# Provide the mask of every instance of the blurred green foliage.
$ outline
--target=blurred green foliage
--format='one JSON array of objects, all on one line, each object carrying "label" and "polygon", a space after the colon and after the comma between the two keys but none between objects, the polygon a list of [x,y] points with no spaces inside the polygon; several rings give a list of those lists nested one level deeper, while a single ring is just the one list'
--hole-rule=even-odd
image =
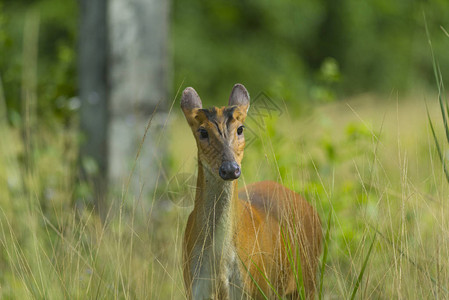
[{"label": "blurred green foliage", "polygon": [[346,0],[294,1],[290,0],[270,1],[237,1],[174,0],[173,9],[173,22],[175,73],[175,86],[190,85],[196,87],[207,103],[221,104],[227,98],[230,88],[236,82],[242,82],[253,92],[266,91],[277,99],[282,99],[297,106],[311,100],[322,100],[327,101],[360,92],[389,93],[394,90],[404,91],[432,83],[432,70],[425,34],[423,13],[427,15],[428,23],[442,69],[449,67],[449,57],[443,54],[448,45],[448,40],[438,26],[448,27],[449,13],[449,1],[396,1],[378,0],[368,1]]},{"label": "blurred green foliage", "polygon": [[38,54],[36,60],[38,70],[29,70],[37,79],[37,88],[32,92],[38,95],[38,113],[42,121],[54,116],[64,118],[68,117],[71,110],[70,105],[70,99],[76,95],[76,47],[77,25],[77,1],[64,1],[46,0],[30,1],[0,0],[0,77],[4,86],[5,96],[8,108],[10,121],[17,123],[22,110],[23,94],[23,75],[30,66],[24,63],[24,33],[28,19],[33,18],[37,20],[37,45],[27,45],[37,48]]},{"label": "blurred green foliage", "polygon": [[[429,27],[436,54],[443,71],[449,67],[449,56],[443,54],[449,42],[440,27],[449,29],[449,2],[443,0],[417,1],[401,0],[396,1],[378,0],[367,1],[347,0],[338,1],[326,0],[280,0],[276,1],[232,0],[207,1],[203,0],[172,0],[172,30],[171,34],[174,75],[172,94],[179,88],[189,85],[197,88],[206,104],[225,104],[230,89],[235,82],[243,82],[254,95],[263,90],[275,98],[284,100],[294,108],[300,108],[304,104],[314,100],[326,102],[362,92],[389,93],[396,90],[409,91],[415,88],[433,84],[431,63],[425,35],[423,14],[426,14]],[[10,120],[17,120],[21,113],[22,79],[24,71],[27,67],[23,62],[23,38],[26,19],[33,15],[39,18],[38,43],[38,111],[41,116],[55,115],[62,117],[68,117],[77,105],[70,100],[77,95],[76,67],[77,2],[73,0],[0,0],[0,74],[5,90]]]}]

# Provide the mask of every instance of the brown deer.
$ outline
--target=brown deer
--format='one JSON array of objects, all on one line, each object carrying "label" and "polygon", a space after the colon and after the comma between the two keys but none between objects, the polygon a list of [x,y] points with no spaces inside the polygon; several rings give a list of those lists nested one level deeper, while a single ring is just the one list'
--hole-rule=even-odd
[{"label": "brown deer", "polygon": [[252,299],[286,297],[293,299],[300,299],[300,290],[303,286],[306,298],[310,299],[314,297],[316,281],[316,271],[321,250],[322,236],[320,219],[313,207],[299,195],[278,183],[270,181],[256,182],[238,191],[238,179],[241,173],[241,164],[245,144],[244,131],[244,121],[250,105],[250,98],[245,86],[236,83],[230,95],[228,106],[203,109],[201,100],[196,91],[190,87],[184,90],[181,101],[181,107],[194,135],[198,149],[198,170],[197,185],[194,208],[188,219],[183,244],[183,271],[188,299],[200,300],[207,299]]}]

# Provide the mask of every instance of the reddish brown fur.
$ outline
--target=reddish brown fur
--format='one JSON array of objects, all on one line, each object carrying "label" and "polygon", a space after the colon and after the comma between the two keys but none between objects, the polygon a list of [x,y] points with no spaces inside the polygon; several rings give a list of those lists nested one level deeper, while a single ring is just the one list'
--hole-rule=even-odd
[{"label": "reddish brown fur", "polygon": [[[294,253],[294,245],[298,245],[300,249],[300,256],[305,290],[309,298],[313,298],[315,287],[315,277],[318,260],[321,249],[321,223],[318,215],[311,205],[299,195],[278,183],[271,181],[264,181],[248,185],[239,191],[239,201],[245,201],[247,209],[236,231],[238,250],[241,256],[245,258],[245,253],[255,253],[260,265],[264,265],[271,283],[276,283],[277,289],[281,294],[293,294],[296,290],[296,284],[292,269],[286,255],[285,245],[289,240]],[[263,282],[264,291],[270,295],[270,288],[265,284],[265,280],[255,266],[250,265],[249,254],[244,262],[247,266],[251,266],[251,271],[257,282]],[[258,248],[250,237],[254,237],[257,231],[263,240]],[[285,226],[284,231],[285,241],[281,234],[281,226]],[[251,228],[246,224],[254,224]],[[254,247],[254,251],[250,250]]]},{"label": "reddish brown fur", "polygon": [[[234,160],[240,165],[243,155],[244,137],[236,134],[237,128],[243,124],[249,103],[241,100],[236,107],[213,108],[208,110],[201,109],[201,101],[194,90],[189,88],[184,92],[182,105],[184,113],[197,142],[198,150],[198,174],[195,207],[188,219],[183,247],[184,275],[188,298],[192,298],[194,280],[192,266],[203,252],[199,253],[199,248],[205,252],[215,245],[209,234],[205,228],[216,230],[214,223],[218,219],[225,228],[225,233],[216,233],[217,237],[227,242],[226,233],[229,233],[229,241],[225,245],[238,256],[238,271],[245,294],[258,299],[261,295],[247,270],[269,298],[276,297],[260,270],[264,273],[268,280],[281,295],[289,295],[294,299],[299,298],[293,268],[287,257],[287,244],[291,245],[294,257],[298,246],[307,298],[313,299],[316,282],[316,271],[321,248],[322,237],[320,220],[318,215],[311,205],[296,193],[275,182],[267,181],[251,184],[238,191],[237,180],[227,183],[215,177],[223,160]],[[229,288],[226,284],[228,278],[220,278],[224,274],[229,277],[229,273],[223,272],[216,275],[214,299],[230,299]],[[217,210],[204,195],[219,192],[220,186],[224,188],[224,192],[229,194],[221,199],[220,193],[214,196],[219,200],[216,204],[223,207]],[[223,259],[218,262],[217,268],[227,266],[226,270],[233,267],[225,254]],[[200,139],[198,132],[199,128],[208,131],[208,140]],[[223,218],[215,218],[215,213],[219,214],[225,212]],[[208,214],[213,206],[213,218]]]}]

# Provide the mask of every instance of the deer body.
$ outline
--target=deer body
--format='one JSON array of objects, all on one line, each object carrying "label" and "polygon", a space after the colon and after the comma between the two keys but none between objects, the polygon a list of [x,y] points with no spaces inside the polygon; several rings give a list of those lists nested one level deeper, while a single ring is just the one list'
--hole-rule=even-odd
[{"label": "deer body", "polygon": [[239,191],[237,180],[240,174],[240,163],[243,156],[244,141],[242,125],[249,105],[249,96],[243,85],[236,85],[231,94],[228,107],[203,109],[198,94],[190,87],[184,91],[181,103],[183,111],[196,139],[198,148],[198,175],[194,209],[190,215],[186,227],[183,246],[184,281],[186,286],[188,299],[232,299],[263,298],[260,288],[269,299],[278,295],[288,295],[294,299],[299,298],[295,276],[295,268],[300,262],[305,291],[308,298],[312,298],[315,290],[315,274],[321,247],[321,226],[319,218],[314,209],[299,195],[277,183],[268,181],[249,185]]}]

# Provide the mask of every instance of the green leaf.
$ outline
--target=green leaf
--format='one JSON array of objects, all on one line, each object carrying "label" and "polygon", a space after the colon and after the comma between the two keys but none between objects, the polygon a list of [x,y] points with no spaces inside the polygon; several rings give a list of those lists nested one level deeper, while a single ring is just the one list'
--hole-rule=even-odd
[{"label": "green leaf", "polygon": [[434,129],[433,124],[431,120],[429,112],[427,107],[426,105],[427,114],[431,130],[434,140],[437,149],[438,157],[439,157],[443,167],[443,170],[445,174],[447,182],[449,183],[449,173],[446,166],[445,159],[442,152],[437,138]]},{"label": "green leaf", "polygon": [[245,264],[244,263],[240,256],[238,256],[238,257],[242,264],[245,270],[249,275],[252,281],[256,286],[259,291],[263,297],[263,298],[267,300],[269,299],[265,294],[261,287],[260,286],[249,271]]},{"label": "green leaf", "polygon": [[325,271],[326,263],[328,252],[328,248],[330,231],[332,214],[332,207],[329,212],[326,233],[324,241],[324,246],[322,262],[320,272],[320,280],[319,295],[319,299],[322,299],[322,291],[323,285],[324,279],[323,281]]},{"label": "green leaf", "polygon": [[366,269],[367,264],[372,251],[373,246],[376,238],[376,233],[375,233],[371,243],[370,247],[366,256],[363,264],[359,274],[354,288],[351,296],[351,300],[354,299],[360,285],[360,283],[363,277],[364,273]]},{"label": "green leaf", "polygon": [[[286,247],[288,260],[291,267],[294,273],[296,286],[301,295],[302,299],[306,299],[305,295],[305,291],[302,273],[300,253],[299,252],[299,246],[301,245],[295,245],[295,253],[297,261],[297,266],[295,263],[293,255],[293,252],[290,239],[285,235],[285,227],[281,227],[281,235],[283,242]],[[295,230],[295,237],[296,235],[296,228]]]}]

